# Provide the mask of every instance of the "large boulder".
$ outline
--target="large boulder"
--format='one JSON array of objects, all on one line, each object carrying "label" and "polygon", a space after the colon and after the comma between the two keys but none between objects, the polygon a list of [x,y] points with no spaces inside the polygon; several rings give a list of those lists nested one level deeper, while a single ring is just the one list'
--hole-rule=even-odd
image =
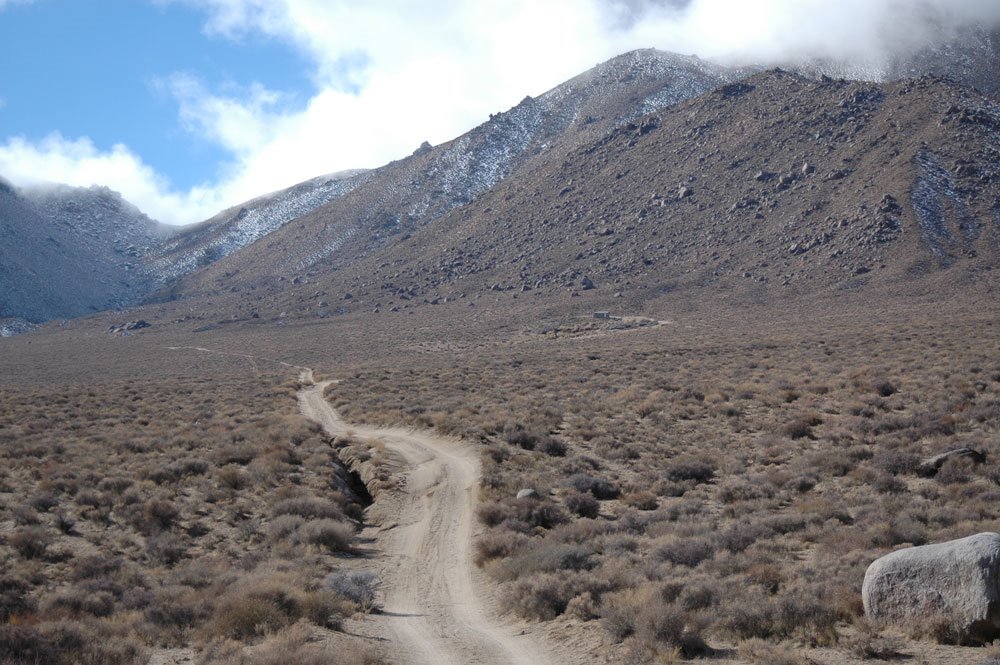
[{"label": "large boulder", "polygon": [[1000,635],[1000,533],[986,532],[953,541],[899,550],[877,559],[867,569],[861,590],[865,613],[874,620],[904,626],[928,621],[945,628],[947,633],[960,640],[992,640]]},{"label": "large boulder", "polygon": [[927,477],[932,477],[936,475],[945,463],[953,459],[968,459],[974,464],[980,464],[986,461],[985,455],[982,453],[973,449],[965,447],[948,451],[923,460],[917,469],[917,474]]}]

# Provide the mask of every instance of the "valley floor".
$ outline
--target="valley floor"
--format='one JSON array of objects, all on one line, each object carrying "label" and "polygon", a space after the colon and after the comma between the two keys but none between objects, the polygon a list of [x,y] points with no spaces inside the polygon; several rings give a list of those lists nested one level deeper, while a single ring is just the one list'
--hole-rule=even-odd
[{"label": "valley floor", "polygon": [[[79,322],[0,342],[1,510],[4,618],[31,617],[4,628],[24,640],[72,629],[119,647],[116,662],[193,646],[198,663],[267,663],[296,641],[304,663],[334,652],[346,662],[544,662],[656,662],[685,655],[747,662],[850,663],[877,652],[927,663],[983,663],[993,649],[937,645],[930,625],[885,632],[861,619],[859,581],[869,561],[892,549],[1000,528],[996,498],[1000,471],[1000,344],[997,311],[984,301],[866,307],[862,304],[746,312],[661,309],[642,313],[663,324],[619,330],[561,310],[542,323],[514,316],[468,320],[456,309],[404,317],[392,329],[349,316],[314,324],[225,326],[199,334],[170,323],[167,309],[148,331],[126,338],[107,335],[102,322]],[[984,451],[986,463],[949,466],[932,479],[916,475],[916,464],[927,455],[962,445]],[[365,475],[376,502],[363,513],[329,469],[346,459]],[[356,571],[377,571],[383,614],[358,613],[370,604]],[[244,619],[236,596],[258,598],[257,619]],[[322,423],[326,438],[296,413],[296,390],[304,414]],[[313,367],[323,381],[296,380],[299,367]],[[533,489],[536,499],[515,499],[520,489]]]}]

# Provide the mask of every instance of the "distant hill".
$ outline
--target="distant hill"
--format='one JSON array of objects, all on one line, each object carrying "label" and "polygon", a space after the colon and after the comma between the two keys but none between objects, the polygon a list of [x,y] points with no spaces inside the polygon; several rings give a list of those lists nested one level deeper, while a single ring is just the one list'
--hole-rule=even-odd
[{"label": "distant hill", "polygon": [[104,187],[74,188],[59,186],[18,190],[7,183],[0,182],[0,301],[0,318],[15,317],[37,322],[59,317],[74,317],[134,302],[156,285],[141,268],[143,260],[157,250],[168,232],[166,228],[150,220],[118,194]]}]

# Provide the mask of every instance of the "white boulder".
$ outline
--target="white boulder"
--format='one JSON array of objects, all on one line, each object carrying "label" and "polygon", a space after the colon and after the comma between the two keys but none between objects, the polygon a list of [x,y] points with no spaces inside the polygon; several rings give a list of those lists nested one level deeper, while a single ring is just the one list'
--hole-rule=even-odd
[{"label": "white boulder", "polygon": [[953,541],[898,550],[876,560],[867,568],[862,589],[862,598],[866,614],[874,620],[899,625],[927,621],[945,624],[958,638],[990,640],[1000,635],[1000,533],[985,532]]}]

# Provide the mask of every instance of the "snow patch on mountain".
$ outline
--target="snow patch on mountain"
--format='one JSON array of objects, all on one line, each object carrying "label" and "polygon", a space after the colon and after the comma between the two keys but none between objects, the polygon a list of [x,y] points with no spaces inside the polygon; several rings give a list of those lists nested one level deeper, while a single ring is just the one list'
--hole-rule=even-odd
[{"label": "snow patch on mountain", "polygon": [[288,189],[260,197],[221,214],[198,229],[167,244],[162,254],[149,264],[149,268],[161,283],[167,283],[224,257],[256,241],[292,220],[302,216],[349,192],[368,180],[368,171],[348,171],[312,179]]},{"label": "snow patch on mountain", "polygon": [[38,326],[20,318],[9,318],[7,319],[0,319],[0,338],[5,338],[27,333],[32,331],[38,328]]}]

